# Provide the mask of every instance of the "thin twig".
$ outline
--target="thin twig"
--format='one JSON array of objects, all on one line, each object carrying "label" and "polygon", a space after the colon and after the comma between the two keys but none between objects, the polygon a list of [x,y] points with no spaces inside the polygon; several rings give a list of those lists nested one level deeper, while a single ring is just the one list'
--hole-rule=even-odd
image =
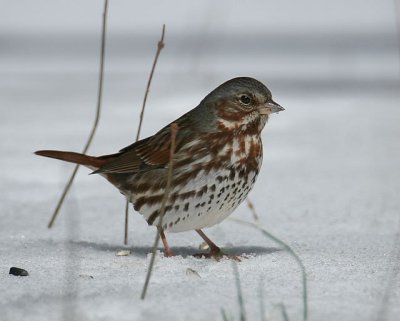
[{"label": "thin twig", "polygon": [[128,231],[129,213],[129,201],[127,198],[126,202],[125,211],[125,219],[124,236],[124,244],[127,245],[128,241]]},{"label": "thin twig", "polygon": [[173,169],[173,160],[175,152],[176,140],[176,136],[178,129],[177,123],[173,123],[170,125],[171,129],[171,142],[169,160],[168,170],[167,175],[166,186],[163,199],[161,205],[160,214],[156,236],[152,250],[152,254],[144,285],[141,296],[141,299],[144,300],[145,298],[152,271],[154,264],[157,249],[160,238],[159,229],[162,229],[163,217],[165,213],[166,207],[167,202],[168,202],[171,190],[171,185]]},{"label": "thin twig", "polygon": [[398,56],[399,74],[400,72],[400,1],[398,0],[393,0],[394,4],[394,11],[396,23],[396,34],[398,50]]},{"label": "thin twig", "polygon": [[[104,0],[104,6],[102,24],[101,44],[100,59],[100,67],[98,87],[97,104],[96,113],[94,122],[93,127],[83,150],[81,154],[86,154],[90,146],[96,131],[99,121],[100,117],[102,97],[103,85],[104,62],[106,39],[107,14],[108,12],[108,0]],[[66,185],[62,194],[54,211],[51,219],[48,224],[48,228],[52,227],[59,212],[59,211],[63,204],[65,198],[68,193],[76,175],[80,165],[76,165],[70,178]]]},{"label": "thin twig", "polygon": [[[165,23],[162,28],[162,32],[160,40],[158,41],[156,54],[153,63],[151,71],[149,76],[147,85],[144,97],[141,111],[140,116],[139,124],[136,136],[136,141],[138,141],[140,137],[140,134],[143,121],[144,113],[148,95],[150,88],[153,76],[158,60],[161,51],[164,47],[165,45],[164,41],[165,31]],[[124,240],[124,244],[127,245],[128,241],[128,226],[129,206],[129,202],[127,199],[126,203],[125,214],[125,227]]]},{"label": "thin twig", "polygon": [[303,263],[299,256],[293,251],[291,247],[281,240],[270,233],[258,224],[256,223],[245,221],[240,219],[232,218],[231,220],[239,223],[254,227],[261,231],[265,236],[271,239],[276,243],[283,247],[295,260],[299,266],[301,270],[302,275],[303,295],[303,320],[307,320],[308,316],[308,302],[307,281],[307,277],[305,268]]},{"label": "thin twig", "polygon": [[142,125],[144,114],[146,104],[149,91],[156,65],[161,51],[164,47],[165,45],[164,41],[165,31],[165,24],[164,24],[162,29],[162,33],[161,38],[157,45],[157,49],[156,53],[152,67],[148,81],[144,98],[142,108],[140,115],[139,127],[137,132],[136,141],[139,140]]},{"label": "thin twig", "polygon": [[248,196],[246,199],[248,208],[249,208],[253,216],[254,221],[259,222],[259,217],[256,211],[253,203]]}]

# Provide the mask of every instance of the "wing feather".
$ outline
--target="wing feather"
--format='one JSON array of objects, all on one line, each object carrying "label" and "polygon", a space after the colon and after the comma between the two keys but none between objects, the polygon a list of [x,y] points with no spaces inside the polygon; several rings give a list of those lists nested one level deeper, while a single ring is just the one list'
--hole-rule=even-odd
[{"label": "wing feather", "polygon": [[[134,143],[120,150],[119,154],[114,155],[115,157],[109,162],[101,167],[93,173],[136,173],[140,171],[145,171],[158,168],[165,168],[169,161],[169,156],[171,140],[170,125],[168,125],[152,136]],[[180,148],[187,142],[193,139],[193,135],[188,135],[188,129],[179,127],[176,140],[176,153],[178,153]]]}]

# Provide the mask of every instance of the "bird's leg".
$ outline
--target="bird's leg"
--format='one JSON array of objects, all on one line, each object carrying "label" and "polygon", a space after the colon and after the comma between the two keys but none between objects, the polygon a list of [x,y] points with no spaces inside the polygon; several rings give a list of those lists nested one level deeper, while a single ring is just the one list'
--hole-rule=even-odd
[{"label": "bird's leg", "polygon": [[211,257],[220,256],[222,253],[221,249],[206,236],[204,232],[199,229],[196,230],[196,231],[201,237],[206,242],[210,249],[210,253],[209,254]]},{"label": "bird's leg", "polygon": [[165,254],[163,254],[167,257],[171,257],[175,255],[174,254],[171,249],[167,241],[166,237],[162,228],[159,228],[159,233],[163,244],[165,249]]},{"label": "bird's leg", "polygon": [[193,256],[200,257],[213,258],[217,260],[217,261],[223,256],[240,262],[241,260],[238,256],[225,254],[219,247],[206,236],[204,232],[197,228],[196,232],[200,235],[210,248],[210,252],[208,253],[202,253],[196,254]]}]

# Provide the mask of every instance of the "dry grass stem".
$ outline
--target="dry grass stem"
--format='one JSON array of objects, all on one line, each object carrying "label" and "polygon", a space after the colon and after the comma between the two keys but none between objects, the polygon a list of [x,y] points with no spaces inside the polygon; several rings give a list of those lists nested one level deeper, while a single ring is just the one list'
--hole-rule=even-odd
[{"label": "dry grass stem", "polygon": [[[106,39],[107,13],[108,15],[108,0],[104,0],[104,6],[102,24],[101,44],[100,57],[100,67],[98,87],[97,104],[96,113],[94,123],[92,129],[82,153],[86,154],[91,144],[97,128],[100,118],[102,97],[103,87],[104,62]],[[72,184],[77,173],[80,165],[76,165],[66,185],[48,224],[48,228],[52,227],[55,221]]]},{"label": "dry grass stem", "polygon": [[[153,76],[158,60],[161,50],[163,49],[165,45],[164,41],[165,31],[165,23],[162,28],[162,32],[160,40],[158,41],[156,54],[153,63],[150,74],[148,80],[141,110],[139,123],[137,132],[136,137],[136,141],[138,141],[140,137],[140,134],[142,126],[144,114],[145,109],[148,95],[150,88]],[[125,219],[124,240],[124,244],[127,245],[128,241],[128,229],[129,207],[129,202],[127,199],[126,203],[125,212]]]},{"label": "dry grass stem", "polygon": [[396,31],[398,51],[398,56],[399,74],[400,72],[400,0],[393,0],[394,4],[394,11],[396,23]]},{"label": "dry grass stem", "polygon": [[253,202],[251,201],[249,197],[246,198],[247,205],[251,212],[253,216],[253,219],[257,222],[259,222],[259,217],[255,209]]},{"label": "dry grass stem", "polygon": [[160,238],[159,230],[162,229],[163,217],[165,213],[166,207],[167,202],[169,198],[171,190],[171,185],[173,169],[173,160],[175,152],[176,142],[176,136],[178,129],[177,124],[173,123],[171,125],[171,142],[168,168],[166,186],[164,196],[162,200],[159,219],[157,232],[152,250],[152,254],[145,281],[141,296],[141,299],[144,300],[145,298],[152,271],[154,264],[156,253],[158,246]]},{"label": "dry grass stem", "polygon": [[124,244],[127,245],[128,241],[128,232],[129,214],[129,200],[126,200],[125,209],[125,216],[124,233]]},{"label": "dry grass stem", "polygon": [[165,23],[162,28],[162,32],[161,37],[157,45],[157,49],[156,53],[151,70],[146,88],[141,111],[140,115],[140,119],[137,133],[136,137],[136,141],[140,140],[139,139],[142,125],[144,114],[146,104],[148,95],[150,88],[156,65],[157,65],[158,59],[162,49],[163,49],[165,45],[164,41],[165,31]]}]

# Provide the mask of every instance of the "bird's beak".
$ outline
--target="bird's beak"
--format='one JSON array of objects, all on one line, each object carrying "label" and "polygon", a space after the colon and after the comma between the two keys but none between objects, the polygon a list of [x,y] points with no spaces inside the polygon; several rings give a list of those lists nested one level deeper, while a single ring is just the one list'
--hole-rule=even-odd
[{"label": "bird's beak", "polygon": [[283,107],[276,103],[272,101],[270,102],[268,102],[258,110],[261,115],[268,115],[272,113],[277,113],[285,110]]}]

